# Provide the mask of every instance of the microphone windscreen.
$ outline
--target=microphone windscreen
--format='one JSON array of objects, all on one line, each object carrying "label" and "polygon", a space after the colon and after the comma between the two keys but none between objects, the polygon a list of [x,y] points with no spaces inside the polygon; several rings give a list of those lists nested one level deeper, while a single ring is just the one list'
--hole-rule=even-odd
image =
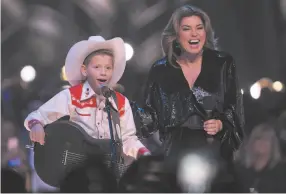
[{"label": "microphone windscreen", "polygon": [[103,86],[101,89],[101,92],[103,96],[107,98],[111,97],[111,91],[107,86]]}]

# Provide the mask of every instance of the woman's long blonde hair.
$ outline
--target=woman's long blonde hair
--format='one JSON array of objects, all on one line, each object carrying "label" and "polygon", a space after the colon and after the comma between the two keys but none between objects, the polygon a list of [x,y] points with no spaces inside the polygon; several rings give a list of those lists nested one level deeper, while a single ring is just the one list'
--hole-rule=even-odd
[{"label": "woman's long blonde hair", "polygon": [[248,168],[252,166],[258,159],[252,148],[253,145],[255,141],[262,139],[268,139],[271,143],[270,160],[268,163],[270,167],[274,167],[276,164],[280,162],[282,157],[281,154],[280,145],[278,137],[273,124],[268,123],[264,123],[255,127],[252,131],[250,135],[247,139],[245,139],[240,148],[235,155],[235,160],[243,165]]}]

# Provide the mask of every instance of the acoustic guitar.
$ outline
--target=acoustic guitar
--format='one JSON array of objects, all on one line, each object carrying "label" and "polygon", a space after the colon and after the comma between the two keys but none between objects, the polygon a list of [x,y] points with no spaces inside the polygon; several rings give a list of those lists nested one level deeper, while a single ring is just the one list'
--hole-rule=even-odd
[{"label": "acoustic guitar", "polygon": [[122,175],[135,159],[124,156],[123,160],[116,160],[116,162],[111,162],[111,156],[110,139],[95,139],[88,135],[81,126],[73,122],[64,120],[61,120],[45,126],[45,145],[40,145],[39,143],[35,143],[33,148],[34,150],[34,166],[37,173],[42,180],[49,185],[56,187],[59,187],[61,181],[70,170],[77,165],[81,164],[89,155],[94,155],[99,153],[104,155],[104,160],[109,168],[113,167],[113,171],[118,180]]}]

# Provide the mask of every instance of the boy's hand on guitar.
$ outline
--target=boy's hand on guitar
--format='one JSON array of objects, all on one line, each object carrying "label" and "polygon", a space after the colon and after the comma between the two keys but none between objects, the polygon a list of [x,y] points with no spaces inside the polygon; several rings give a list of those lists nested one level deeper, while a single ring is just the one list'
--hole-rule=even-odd
[{"label": "boy's hand on guitar", "polygon": [[31,141],[41,143],[39,144],[44,145],[45,141],[44,142],[45,138],[45,134],[43,126],[40,124],[35,124],[31,129],[30,133],[30,137]]}]

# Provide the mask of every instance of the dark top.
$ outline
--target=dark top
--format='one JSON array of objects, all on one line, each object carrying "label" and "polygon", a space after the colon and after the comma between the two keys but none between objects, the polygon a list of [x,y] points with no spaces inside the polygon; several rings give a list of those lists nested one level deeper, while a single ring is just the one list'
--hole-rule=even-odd
[{"label": "dark top", "polygon": [[191,90],[180,67],[176,68],[170,65],[166,57],[157,61],[153,64],[149,73],[145,95],[145,106],[141,109],[137,109],[136,111],[140,117],[142,126],[140,132],[143,137],[147,137],[159,130],[161,140],[166,150],[171,143],[170,139],[173,130],[179,128],[193,115],[197,115],[201,117],[202,121],[206,120],[206,112],[202,106],[204,96],[212,96],[215,100],[215,107],[216,117],[223,122],[223,130],[218,133],[216,137],[226,149],[225,151],[229,153],[238,148],[243,136],[244,116],[241,93],[238,84],[236,72],[236,67],[232,56],[223,52],[205,49],[203,55],[201,71]]}]

